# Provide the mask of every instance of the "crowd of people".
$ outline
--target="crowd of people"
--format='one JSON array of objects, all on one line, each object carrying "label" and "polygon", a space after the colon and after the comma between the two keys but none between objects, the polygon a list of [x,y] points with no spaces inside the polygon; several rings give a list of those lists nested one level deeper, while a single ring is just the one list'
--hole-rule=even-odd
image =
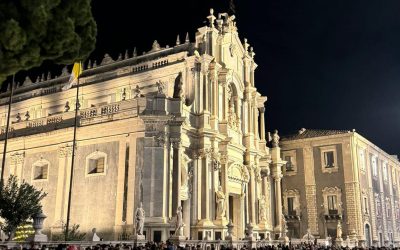
[{"label": "crowd of people", "polygon": [[[191,246],[187,245],[183,246],[177,246],[168,241],[166,242],[161,242],[157,243],[153,242],[149,242],[144,245],[135,246],[130,244],[123,243],[119,244],[97,244],[92,246],[86,247],[76,245],[60,244],[56,246],[50,246],[44,245],[40,246],[34,245],[28,246],[8,247],[5,245],[0,245],[0,250],[14,249],[23,250],[33,249],[48,250],[52,249],[59,250],[347,250],[352,249],[347,247],[327,246],[316,244],[304,243],[293,245],[292,244],[286,245],[279,245],[275,246],[271,245],[255,248],[251,248],[248,246],[230,248],[224,245],[206,244],[199,244],[195,246]],[[382,250],[391,249],[400,250],[400,248],[390,247],[356,247],[352,250]]]}]

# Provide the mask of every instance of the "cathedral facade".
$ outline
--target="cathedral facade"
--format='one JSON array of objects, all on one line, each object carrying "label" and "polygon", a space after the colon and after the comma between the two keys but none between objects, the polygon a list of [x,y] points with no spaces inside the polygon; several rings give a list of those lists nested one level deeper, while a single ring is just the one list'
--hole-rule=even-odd
[{"label": "cathedral facade", "polygon": [[[127,53],[115,59],[106,54],[101,63],[89,62],[80,78],[79,89],[79,105],[75,156],[72,158],[72,147],[77,84],[67,91],[61,91],[70,76],[66,71],[56,78],[42,76],[33,83],[28,77],[14,92],[6,160],[5,179],[12,174],[48,193],[43,202],[43,210],[46,215],[45,230],[51,237],[59,232],[66,222],[71,175],[71,163],[74,159],[70,224],[79,224],[81,231],[90,234],[93,227],[105,240],[124,239],[135,232],[135,209],[142,203],[145,214],[144,232],[148,240],[167,240],[174,231],[174,217],[178,208],[182,207],[185,237],[193,239],[225,239],[229,220],[234,224],[234,236],[244,239],[247,226],[251,225],[255,237],[272,239],[280,237],[285,229],[282,218],[281,191],[282,166],[285,162],[281,160],[277,133],[272,148],[267,147],[264,116],[266,98],[257,91],[254,74],[257,65],[254,60],[255,53],[246,40],[240,40],[234,18],[224,13],[216,15],[210,10],[207,25],[198,29],[193,43],[188,36],[181,42],[179,36],[175,45],[162,47],[156,40],[150,50],[140,55]],[[8,97],[10,92],[1,94],[1,135],[4,142]]]}]

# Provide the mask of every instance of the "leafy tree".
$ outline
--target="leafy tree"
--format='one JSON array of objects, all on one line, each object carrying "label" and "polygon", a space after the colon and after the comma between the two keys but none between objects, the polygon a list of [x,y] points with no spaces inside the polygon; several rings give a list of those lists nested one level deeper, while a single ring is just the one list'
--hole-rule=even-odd
[{"label": "leafy tree", "polygon": [[27,70],[33,67],[40,66],[44,60],[50,60],[56,63],[65,64],[69,64],[76,60],[84,59],[94,50],[96,39],[97,27],[92,15],[91,8],[91,0],[0,0],[0,84],[4,81],[6,77],[15,73],[21,70]]},{"label": "leafy tree", "polygon": [[80,233],[79,229],[80,225],[78,224],[74,224],[68,231],[68,239],[65,239],[66,227],[66,226],[64,223],[63,226],[62,234],[59,234],[53,235],[52,240],[55,241],[83,241],[86,237],[86,233]]},{"label": "leafy tree", "polygon": [[6,227],[6,231],[11,232],[10,239],[14,239],[15,232],[18,226],[22,225],[24,223],[35,214],[41,211],[42,207],[40,203],[41,201],[47,194],[42,191],[43,190],[38,190],[33,186],[25,182],[24,179],[19,185],[17,178],[11,175],[6,184],[3,181],[0,185],[0,215],[5,221]]}]

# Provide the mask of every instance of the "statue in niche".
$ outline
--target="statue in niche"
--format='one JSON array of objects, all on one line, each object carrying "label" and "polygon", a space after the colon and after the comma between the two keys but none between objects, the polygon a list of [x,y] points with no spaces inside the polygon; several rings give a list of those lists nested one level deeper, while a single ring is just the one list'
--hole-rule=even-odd
[{"label": "statue in niche", "polygon": [[184,97],[183,90],[183,85],[182,72],[179,72],[179,73],[176,79],[175,80],[174,89],[173,98],[182,98]]},{"label": "statue in niche", "polygon": [[175,233],[174,235],[177,236],[183,236],[183,228],[184,226],[183,221],[182,208],[180,205],[177,209],[176,216]]},{"label": "statue in niche", "polygon": [[217,211],[217,219],[224,218],[225,216],[225,199],[226,197],[222,190],[222,188],[220,185],[218,188],[218,191],[216,191],[216,195]]},{"label": "statue in niche", "polygon": [[143,208],[142,207],[142,201],[139,206],[136,210],[135,215],[135,221],[136,235],[143,235],[143,231],[145,218],[145,212]]},{"label": "statue in niche", "polygon": [[266,207],[267,203],[266,205],[266,199],[265,195],[262,195],[260,199],[259,200],[259,220],[263,222],[265,222],[267,219],[266,215],[267,215]]}]

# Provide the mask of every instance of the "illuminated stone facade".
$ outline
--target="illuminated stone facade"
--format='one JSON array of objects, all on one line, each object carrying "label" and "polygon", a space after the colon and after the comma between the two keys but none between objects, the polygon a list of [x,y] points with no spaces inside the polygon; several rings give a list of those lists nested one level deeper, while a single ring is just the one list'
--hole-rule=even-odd
[{"label": "illuminated stone facade", "polygon": [[281,142],[282,148],[282,158],[288,162],[283,169],[284,175],[282,186],[284,213],[288,221],[289,237],[298,238],[303,236],[309,228],[314,235],[323,238],[331,236],[334,240],[337,236],[338,222],[341,222],[343,240],[356,238],[360,245],[388,246],[392,244],[399,246],[400,242],[400,200],[399,196],[400,186],[400,163],[397,157],[389,155],[359,134],[355,132],[336,130],[313,130],[301,129],[297,134],[284,137]]},{"label": "illuminated stone facade", "polygon": [[[258,92],[255,86],[254,71],[257,66],[254,61],[254,52],[246,40],[240,41],[233,15],[220,14],[216,18],[211,11],[208,17],[209,24],[198,29],[194,42],[190,42],[188,35],[183,43],[178,38],[175,46],[163,47],[155,40],[151,50],[141,55],[127,53],[115,60],[108,55],[98,64],[89,62],[80,79],[79,110],[75,164],[73,178],[71,212],[71,224],[79,224],[81,231],[90,234],[92,228],[96,228],[99,235],[105,239],[127,239],[134,233],[134,212],[141,201],[146,215],[144,230],[148,240],[167,240],[174,229],[174,216],[178,206],[183,206],[184,236],[194,239],[225,239],[228,220],[232,220],[234,224],[234,236],[244,239],[246,224],[253,224],[255,237],[278,238],[282,230],[281,214],[280,197],[281,167],[284,163],[280,158],[280,149],[278,145],[268,149],[265,135],[264,104],[267,99]],[[67,217],[67,204],[72,156],[72,144],[76,86],[66,91],[61,91],[61,87],[68,81],[68,75],[65,70],[61,76],[53,79],[44,76],[33,83],[28,79],[16,89],[12,108],[10,136],[5,173],[5,177],[14,174],[48,193],[43,202],[44,213],[48,216],[45,222],[45,231],[51,236],[59,232]],[[1,95],[1,117],[3,139],[7,110],[8,92]]]}]

